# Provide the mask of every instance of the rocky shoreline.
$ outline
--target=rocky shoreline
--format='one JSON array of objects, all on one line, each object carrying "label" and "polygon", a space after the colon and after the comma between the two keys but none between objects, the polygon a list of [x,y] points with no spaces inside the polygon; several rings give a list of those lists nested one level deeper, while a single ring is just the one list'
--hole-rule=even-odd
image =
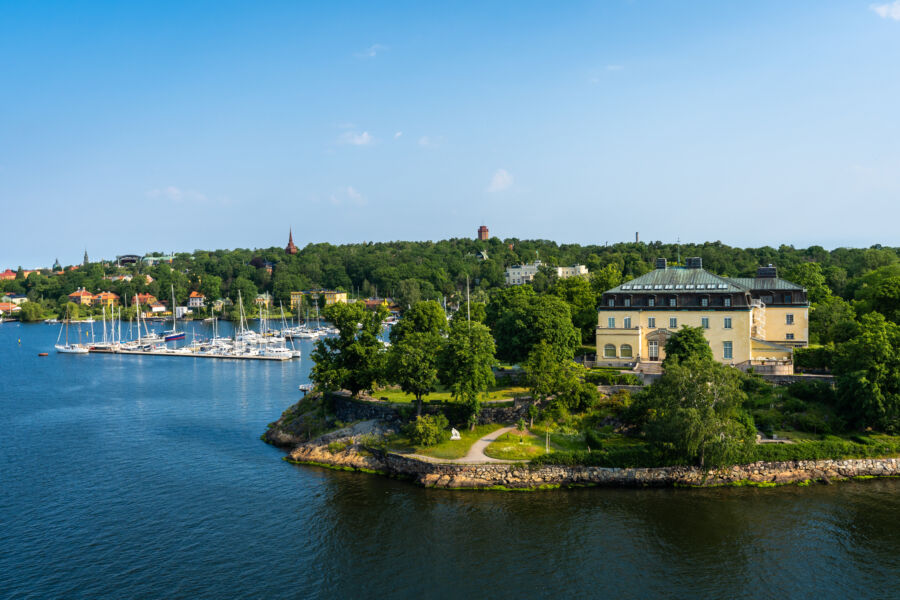
[{"label": "rocky shoreline", "polygon": [[[754,485],[763,487],[819,481],[828,483],[848,479],[878,477],[900,477],[900,458],[771,462],[760,462],[717,469],[703,469],[688,466],[649,468],[622,468],[551,466],[534,467],[526,463],[468,464],[426,461],[397,453],[385,452],[366,443],[367,436],[379,430],[381,424],[370,420],[294,446],[285,459],[292,463],[317,465],[345,470],[353,470],[409,479],[422,486],[431,488],[533,490],[591,486],[642,487],[704,487]],[[282,439],[274,431],[271,440]]]},{"label": "rocky shoreline", "polygon": [[[691,466],[647,468],[616,468],[585,466],[533,466],[525,462],[472,464],[426,460],[381,449],[377,443],[380,438],[397,430],[401,422],[395,408],[386,403],[357,401],[340,394],[329,394],[322,398],[311,397],[290,407],[262,436],[263,441],[288,450],[285,460],[293,463],[316,465],[337,469],[359,471],[409,479],[422,486],[435,488],[532,490],[590,486],[665,487],[706,487],[752,485],[764,487],[818,481],[826,483],[857,478],[900,477],[900,458],[881,458],[771,462],[759,462],[716,469],[702,469]],[[524,405],[494,409],[512,413],[523,411]],[[341,427],[346,421],[354,424]]]}]

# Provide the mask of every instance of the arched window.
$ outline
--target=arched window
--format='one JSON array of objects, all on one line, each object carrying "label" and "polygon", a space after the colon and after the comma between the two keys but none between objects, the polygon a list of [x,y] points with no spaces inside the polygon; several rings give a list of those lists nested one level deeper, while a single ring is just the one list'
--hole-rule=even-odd
[{"label": "arched window", "polygon": [[616,358],[616,347],[612,344],[606,344],[604,347],[604,358]]},{"label": "arched window", "polygon": [[622,344],[620,348],[620,356],[624,358],[632,358],[633,354],[632,353],[632,347],[628,344]]}]

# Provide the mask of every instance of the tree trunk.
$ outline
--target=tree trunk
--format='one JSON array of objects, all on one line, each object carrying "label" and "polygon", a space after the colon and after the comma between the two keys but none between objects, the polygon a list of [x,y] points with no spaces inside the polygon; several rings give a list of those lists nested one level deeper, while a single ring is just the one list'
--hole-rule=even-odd
[{"label": "tree trunk", "polygon": [[416,398],[417,402],[417,416],[421,416],[422,412],[423,404],[421,397],[420,396]]}]

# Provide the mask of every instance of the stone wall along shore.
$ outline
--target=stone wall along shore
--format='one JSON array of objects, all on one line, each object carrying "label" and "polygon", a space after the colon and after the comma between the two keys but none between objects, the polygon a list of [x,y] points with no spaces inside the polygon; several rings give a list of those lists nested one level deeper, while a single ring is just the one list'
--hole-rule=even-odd
[{"label": "stone wall along shore", "polygon": [[309,443],[296,447],[287,459],[293,462],[316,464],[351,470],[361,470],[408,478],[425,487],[456,489],[534,489],[581,486],[672,487],[707,487],[750,484],[771,485],[817,481],[827,482],[862,477],[900,477],[900,458],[771,462],[761,462],[709,470],[696,467],[620,468],[552,466],[531,467],[526,463],[465,464],[427,461],[365,447],[348,440],[348,446],[333,453],[326,444]]}]

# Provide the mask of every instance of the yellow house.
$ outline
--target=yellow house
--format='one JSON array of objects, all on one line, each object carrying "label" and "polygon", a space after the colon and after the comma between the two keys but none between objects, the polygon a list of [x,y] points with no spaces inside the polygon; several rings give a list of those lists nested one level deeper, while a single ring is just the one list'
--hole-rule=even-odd
[{"label": "yellow house", "polygon": [[106,291],[97,294],[93,296],[92,301],[95,306],[103,306],[111,308],[117,305],[120,297],[114,293]]},{"label": "yellow house", "polygon": [[348,292],[328,290],[312,290],[308,291],[291,292],[291,307],[293,309],[299,306],[303,297],[307,295],[313,297],[324,296],[325,307],[338,302],[344,303],[348,303]]},{"label": "yellow house", "polygon": [[688,258],[686,267],[668,268],[665,259],[658,259],[655,270],[607,291],[602,295],[596,337],[598,363],[616,366],[633,366],[639,370],[653,370],[652,366],[665,358],[665,341],[682,326],[702,327],[716,360],[744,369],[751,367],[760,372],[792,372],[792,348],[808,344],[808,302],[806,289],[777,277],[776,268],[771,266],[758,268],[756,278],[726,278],[704,271],[701,258]]}]

